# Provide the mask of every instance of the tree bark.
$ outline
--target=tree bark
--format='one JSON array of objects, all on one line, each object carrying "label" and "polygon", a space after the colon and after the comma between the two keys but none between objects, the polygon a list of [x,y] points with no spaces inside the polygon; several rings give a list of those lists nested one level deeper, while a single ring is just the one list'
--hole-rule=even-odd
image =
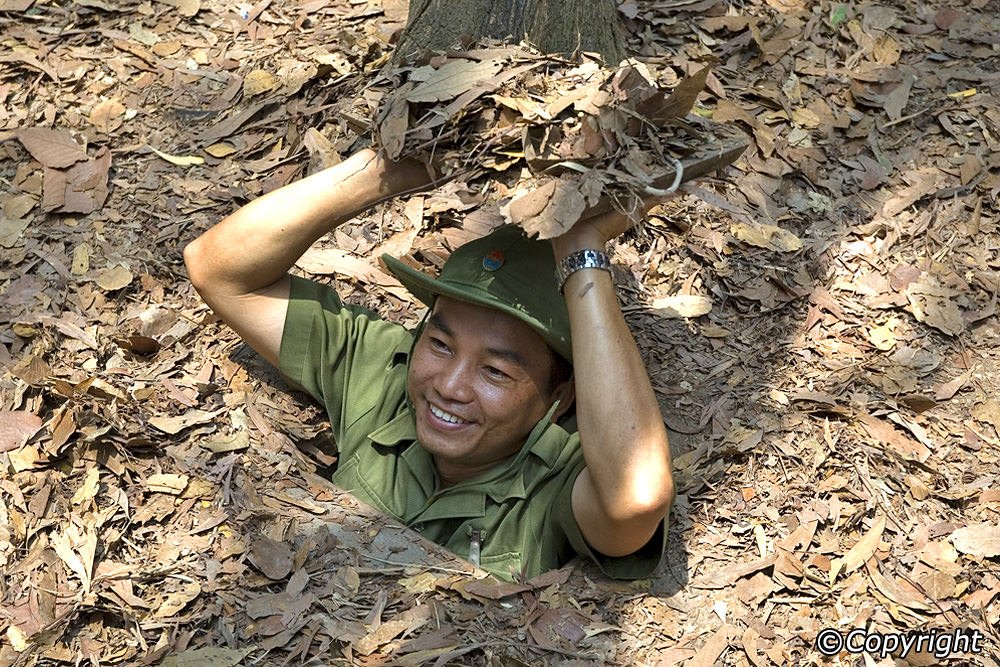
[{"label": "tree bark", "polygon": [[396,49],[396,62],[426,50],[439,51],[456,46],[464,39],[490,38],[508,42],[526,40],[545,53],[569,55],[579,50],[600,53],[608,65],[617,65],[625,56],[620,20],[613,0],[410,0],[408,24]]}]

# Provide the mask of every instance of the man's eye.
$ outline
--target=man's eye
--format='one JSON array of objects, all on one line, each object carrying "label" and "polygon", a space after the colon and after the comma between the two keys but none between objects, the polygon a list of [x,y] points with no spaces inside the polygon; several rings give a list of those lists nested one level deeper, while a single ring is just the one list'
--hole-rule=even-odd
[{"label": "man's eye", "polygon": [[503,380],[509,378],[510,376],[499,369],[488,365],[485,369],[486,373],[493,379]]},{"label": "man's eye", "polygon": [[429,338],[430,344],[432,348],[438,351],[444,352],[448,352],[449,350],[448,346],[441,340],[436,338]]}]

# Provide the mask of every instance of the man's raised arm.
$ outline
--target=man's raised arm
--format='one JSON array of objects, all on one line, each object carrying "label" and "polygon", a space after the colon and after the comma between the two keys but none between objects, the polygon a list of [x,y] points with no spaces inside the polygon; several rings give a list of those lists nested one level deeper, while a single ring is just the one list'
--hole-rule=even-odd
[{"label": "man's raised arm", "polygon": [[184,260],[192,283],[207,304],[253,348],[271,363],[277,365],[289,291],[288,272],[298,258],[320,237],[375,203],[408,191],[424,188],[430,184],[426,169],[417,162],[392,163],[367,148],[334,166],[271,192],[251,202],[217,224],[185,247]]},{"label": "man's raised arm", "polygon": [[[573,512],[583,535],[592,547],[607,556],[622,556],[635,552],[648,542],[668,512],[675,493],[667,435],[657,401],[638,350],[620,309],[610,272],[597,268],[585,268],[571,273],[563,285],[571,325],[578,429],[586,466],[575,482],[572,497]],[[604,250],[606,243],[628,227],[628,218],[615,212],[580,222],[567,233],[551,241],[557,262],[579,250]]]}]

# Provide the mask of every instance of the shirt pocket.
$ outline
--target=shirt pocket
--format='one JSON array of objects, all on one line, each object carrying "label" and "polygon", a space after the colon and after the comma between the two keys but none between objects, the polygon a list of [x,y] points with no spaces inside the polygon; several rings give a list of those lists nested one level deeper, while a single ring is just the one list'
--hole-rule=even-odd
[{"label": "shirt pocket", "polygon": [[485,570],[498,577],[507,581],[512,581],[522,570],[522,560],[520,552],[511,551],[497,554],[491,554],[485,553],[481,555],[480,562],[480,567]]}]

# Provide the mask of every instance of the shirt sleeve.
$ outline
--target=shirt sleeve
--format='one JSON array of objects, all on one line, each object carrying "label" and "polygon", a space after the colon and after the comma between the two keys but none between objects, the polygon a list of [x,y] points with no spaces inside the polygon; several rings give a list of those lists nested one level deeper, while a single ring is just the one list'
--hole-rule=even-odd
[{"label": "shirt sleeve", "polygon": [[[325,406],[334,435],[340,446],[345,431],[362,418],[374,411],[392,413],[405,398],[406,361],[412,344],[412,335],[402,326],[381,320],[372,312],[361,307],[343,304],[334,289],[293,275],[279,356],[279,369],[289,384],[306,392]],[[396,405],[385,406],[394,396]]]},{"label": "shirt sleeve", "polygon": [[551,521],[562,530],[574,551],[578,554],[592,560],[604,574],[616,579],[632,580],[646,578],[653,574],[661,562],[666,543],[667,529],[667,518],[662,521],[649,541],[637,551],[626,556],[616,557],[607,556],[593,549],[586,541],[580,529],[572,509],[572,491],[576,478],[585,466],[581,456],[577,462],[572,473],[568,475],[568,483],[563,486],[561,492],[553,504]]}]

